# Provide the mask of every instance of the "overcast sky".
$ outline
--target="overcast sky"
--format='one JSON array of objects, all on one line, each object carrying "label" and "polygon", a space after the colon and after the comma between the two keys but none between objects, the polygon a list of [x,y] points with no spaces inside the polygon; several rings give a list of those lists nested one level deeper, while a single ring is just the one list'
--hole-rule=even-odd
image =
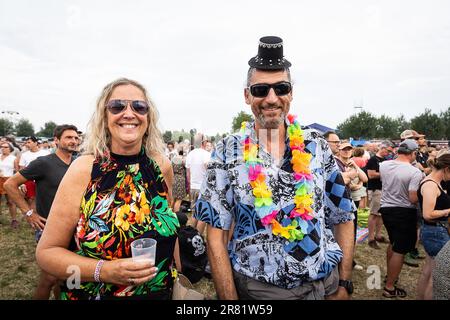
[{"label": "overcast sky", "polygon": [[0,0],[0,110],[16,111],[33,123],[36,131],[47,121],[76,124],[83,132],[94,109],[95,101],[104,85],[121,76],[137,80],[146,86],[160,113],[160,129],[165,130],[188,130],[193,127],[208,134],[230,132],[232,118],[240,111],[251,112],[242,97],[248,60],[256,54],[259,38],[268,35],[278,35],[284,39],[284,55],[292,64],[291,70],[294,82],[294,99],[290,108],[304,125],[316,122],[333,127],[357,111],[358,105],[378,116],[384,114],[394,117],[403,114],[408,120],[429,107],[435,113],[450,107],[450,1],[413,1],[409,0],[383,1],[354,0],[344,1],[243,1],[173,1],[122,1]]}]

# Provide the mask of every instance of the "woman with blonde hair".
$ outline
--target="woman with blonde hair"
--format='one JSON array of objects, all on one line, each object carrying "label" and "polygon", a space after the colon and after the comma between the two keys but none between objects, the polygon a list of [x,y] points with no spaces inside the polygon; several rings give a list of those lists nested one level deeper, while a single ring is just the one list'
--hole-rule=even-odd
[{"label": "woman with blonde hair", "polygon": [[421,238],[426,254],[426,260],[418,284],[418,299],[432,299],[433,286],[432,281],[432,273],[435,265],[434,258],[450,239],[448,228],[450,209],[450,196],[441,188],[441,183],[450,180],[450,153],[444,151],[438,153],[435,159],[431,159],[429,163],[432,169],[431,173],[422,181],[419,187],[418,192],[419,203],[421,207],[423,216],[423,224],[421,230]]},{"label": "woman with blonde hair", "polygon": [[[176,232],[179,225],[177,218],[170,208],[173,173],[169,160],[165,157],[162,138],[157,126],[158,114],[144,87],[136,81],[123,78],[106,85],[98,99],[96,109],[90,121],[86,138],[82,147],[83,153],[70,167],[58,190],[42,237],[37,249],[37,260],[40,267],[60,279],[68,279],[61,287],[61,299],[100,299],[109,298],[170,299],[173,285],[172,270]],[[131,258],[130,243],[139,238],[153,238],[157,240],[156,258],[154,262],[149,260],[135,261]],[[79,282],[73,280],[75,272]]]}]

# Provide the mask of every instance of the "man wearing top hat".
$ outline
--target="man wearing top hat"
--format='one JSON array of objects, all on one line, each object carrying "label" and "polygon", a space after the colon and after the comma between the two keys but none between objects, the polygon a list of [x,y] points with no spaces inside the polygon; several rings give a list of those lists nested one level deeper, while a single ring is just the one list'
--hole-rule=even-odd
[{"label": "man wearing top hat", "polygon": [[[288,113],[293,96],[289,68],[291,64],[283,55],[283,43],[280,37],[269,36],[260,39],[257,55],[250,60],[244,97],[253,112],[254,121],[242,124],[240,132],[226,137],[218,143],[209,163],[196,206],[196,218],[208,224],[208,252],[213,278],[219,299],[282,299],[286,300],[335,298],[348,299],[353,290],[351,278],[353,247],[353,204],[342,177],[327,143],[317,131],[301,127],[299,123],[302,119]],[[223,239],[228,239],[229,233],[232,233],[230,243]]]}]

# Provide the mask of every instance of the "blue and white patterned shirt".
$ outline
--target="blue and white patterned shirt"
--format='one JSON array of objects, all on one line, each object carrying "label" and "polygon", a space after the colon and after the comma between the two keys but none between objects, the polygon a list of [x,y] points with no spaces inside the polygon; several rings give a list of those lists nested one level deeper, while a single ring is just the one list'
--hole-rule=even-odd
[{"label": "blue and white patterned shirt", "polygon": [[[243,148],[242,135],[238,134],[230,135],[219,142],[209,162],[205,179],[202,185],[199,199],[196,204],[196,218],[220,229],[230,230],[234,222],[233,236],[228,248],[232,265],[235,270],[251,278],[285,288],[294,288],[306,281],[312,281],[326,277],[340,262],[343,254],[332,233],[333,225],[353,220],[355,208],[336,163],[327,143],[316,130],[303,129],[306,151],[312,154],[310,168],[314,178],[314,203],[312,207],[314,211],[314,218],[307,222],[307,233],[301,241],[290,242],[283,238],[272,234],[271,225],[263,226],[254,209],[254,198],[248,177],[248,170],[243,159]],[[279,168],[275,162],[274,158],[260,147],[258,157],[263,160],[267,186],[271,189],[274,206],[280,211],[276,220],[280,221],[294,209],[295,184],[291,162],[292,157],[288,137],[286,137],[286,149]],[[253,121],[246,125],[250,132],[250,140],[258,144]]]}]

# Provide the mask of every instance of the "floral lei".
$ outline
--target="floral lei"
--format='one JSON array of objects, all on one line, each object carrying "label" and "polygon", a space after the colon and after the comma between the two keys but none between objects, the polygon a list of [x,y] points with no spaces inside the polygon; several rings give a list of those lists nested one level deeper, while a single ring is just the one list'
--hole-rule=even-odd
[{"label": "floral lei", "polygon": [[243,156],[248,171],[248,175],[255,199],[255,210],[261,221],[264,226],[271,225],[273,234],[285,238],[291,242],[302,240],[307,231],[307,221],[313,219],[313,211],[311,207],[313,203],[312,183],[313,179],[309,166],[312,156],[311,154],[305,151],[303,132],[299,124],[296,120],[296,116],[289,114],[287,117],[289,124],[287,131],[292,157],[291,161],[293,168],[296,189],[294,199],[295,207],[290,213],[289,218],[286,217],[280,222],[276,219],[279,212],[273,204],[272,193],[266,182],[266,177],[262,163],[262,159],[258,158],[258,144],[253,144],[248,133],[246,135],[246,121],[241,124],[241,132],[243,136],[244,146]]}]

